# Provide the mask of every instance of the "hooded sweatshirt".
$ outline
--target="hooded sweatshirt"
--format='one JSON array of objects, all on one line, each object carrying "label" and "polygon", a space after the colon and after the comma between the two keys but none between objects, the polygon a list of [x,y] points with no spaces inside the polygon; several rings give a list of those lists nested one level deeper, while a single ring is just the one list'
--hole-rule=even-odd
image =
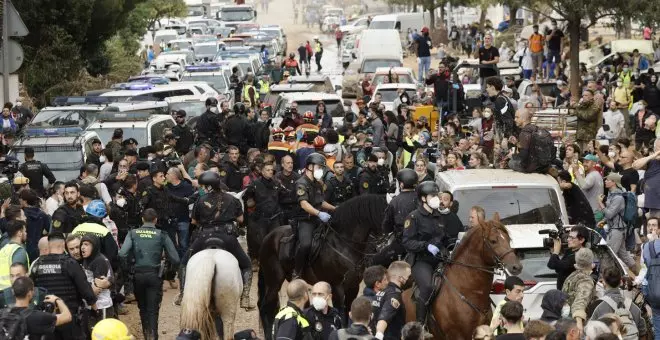
[{"label": "hooded sweatshirt", "polygon": [[112,233],[101,219],[88,215],[85,220],[72,231],[72,234],[82,236],[91,234],[96,236],[100,240],[99,245],[100,243],[99,251],[112,263],[114,268],[117,268],[119,264],[118,251],[118,246]]},{"label": "hooded sweatshirt", "polygon": [[[90,242],[92,246],[91,255],[83,259],[83,267],[89,283],[94,287],[94,279],[102,277],[106,277],[112,282],[114,281],[112,269],[109,261],[104,255],[100,253],[100,243],[99,238],[92,234],[86,234],[81,239],[81,247],[84,242]],[[110,289],[102,289],[98,295],[96,304],[98,309],[103,309],[111,307],[113,304],[111,296]]]},{"label": "hooded sweatshirt", "polygon": [[51,224],[51,218],[38,207],[30,206],[23,208],[26,217],[27,231],[26,249],[30,259],[35,259],[39,257],[39,251],[37,246],[40,238],[49,232]]},{"label": "hooded sweatshirt", "polygon": [[562,307],[566,304],[567,298],[566,294],[559,290],[554,289],[547,292],[543,297],[541,307],[543,311],[540,320],[546,322],[550,324],[554,324],[558,319],[562,318]]}]

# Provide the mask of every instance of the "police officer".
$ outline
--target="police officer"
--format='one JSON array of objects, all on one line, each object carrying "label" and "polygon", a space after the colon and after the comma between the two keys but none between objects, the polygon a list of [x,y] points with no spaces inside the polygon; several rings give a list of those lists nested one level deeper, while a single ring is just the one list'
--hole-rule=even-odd
[{"label": "police officer", "polygon": [[88,328],[82,324],[81,317],[84,299],[87,304],[93,306],[96,302],[96,297],[81,266],[71,257],[65,254],[65,239],[62,233],[56,232],[49,234],[48,239],[49,254],[40,256],[39,261],[35,262],[30,271],[30,275],[34,282],[35,286],[46,289],[49,293],[61,298],[75,317],[72,322],[56,327],[53,339],[62,340],[72,339],[79,340],[85,339],[84,330]]},{"label": "police officer", "polygon": [[241,192],[243,185],[243,178],[249,174],[249,168],[246,162],[240,158],[240,150],[235,145],[230,145],[227,149],[227,154],[226,158],[219,167],[219,174],[223,183],[233,192]]},{"label": "police officer", "polygon": [[373,310],[376,328],[376,333],[375,337],[380,340],[399,340],[401,337],[401,331],[405,324],[405,305],[403,304],[402,291],[408,289],[411,285],[411,269],[409,264],[403,261],[394,261],[388,268],[387,273],[389,282],[385,289],[376,294],[376,298],[373,303]]},{"label": "police officer", "polygon": [[170,262],[175,265],[179,265],[179,257],[174,244],[167,234],[156,228],[158,213],[153,209],[149,208],[142,213],[143,226],[139,228],[131,230],[120,250],[119,255],[125,266],[130,255],[135,261],[135,268],[134,289],[139,308],[144,338],[148,340],[158,340],[158,326],[159,310],[162,299],[162,277],[163,269],[161,265],[161,256],[164,250]]},{"label": "police officer", "polygon": [[227,193],[222,192],[220,188],[221,178],[216,172],[206,171],[200,177],[198,181],[206,193],[194,205],[191,218],[191,223],[196,225],[200,228],[184,261],[184,267],[189,258],[201,250],[211,248],[220,248],[230,252],[237,260],[243,277],[243,291],[241,297],[241,308],[254,308],[250,304],[249,294],[252,282],[252,269],[250,260],[241,247],[236,237],[236,223],[243,223],[243,215],[242,206],[239,200]]},{"label": "police officer", "polygon": [[247,74],[246,82],[244,86],[243,91],[242,101],[247,104],[250,109],[254,108],[257,106],[259,99],[259,93],[257,89],[254,84],[255,80],[254,75],[250,73]]},{"label": "police officer", "polygon": [[199,118],[196,126],[197,134],[197,140],[196,144],[200,145],[205,142],[214,147],[218,147],[220,138],[220,123],[218,115],[218,109],[217,107],[218,103],[217,99],[211,97],[206,99],[205,105],[207,109]]},{"label": "police officer", "polygon": [[315,340],[328,340],[332,331],[343,328],[341,316],[339,311],[335,308],[329,306],[329,303],[332,299],[331,285],[323,281],[319,281],[311,288],[311,296],[310,307],[304,311],[305,317],[310,323]]},{"label": "police officer", "polygon": [[172,128],[172,132],[176,139],[176,143],[175,150],[179,155],[183,155],[187,154],[193,144],[194,140],[194,135],[190,127],[186,125],[186,118],[187,114],[185,110],[179,110],[173,114],[175,118],[177,125]]},{"label": "police officer", "polygon": [[313,233],[316,227],[322,222],[328,222],[332,215],[320,209],[334,211],[335,207],[324,200],[322,181],[326,160],[324,156],[318,153],[313,153],[306,157],[304,175],[296,181],[296,192],[299,203],[294,211],[294,217],[296,226],[298,241],[298,246],[295,258],[295,265],[293,277],[298,278],[302,273],[310,253]]},{"label": "police officer", "polygon": [[224,135],[229,145],[233,145],[238,147],[241,154],[246,155],[248,148],[247,140],[251,139],[249,125],[246,117],[247,109],[244,103],[239,102],[233,105],[233,113],[230,113],[223,126]]},{"label": "police officer", "polygon": [[367,158],[367,165],[360,175],[359,186],[360,194],[378,194],[385,195],[389,188],[389,176],[388,171],[385,166],[385,158],[384,153],[380,152],[376,147]]},{"label": "police officer", "polygon": [[425,325],[426,317],[426,307],[432,293],[433,288],[432,283],[433,273],[440,261],[440,257],[448,245],[448,239],[444,226],[441,225],[439,187],[434,181],[426,181],[419,184],[416,189],[418,202],[418,208],[409,214],[404,223],[402,243],[407,252],[411,254],[412,274],[419,288],[419,299],[416,303],[416,320]]},{"label": "police officer", "polygon": [[287,292],[288,300],[287,305],[276,314],[273,326],[272,340],[313,340],[310,323],[305,317],[302,310],[309,301],[308,287],[306,282],[300,279],[294,279],[287,285]]},{"label": "police officer", "polygon": [[240,101],[242,90],[243,84],[238,74],[239,71],[238,66],[236,66],[232,68],[232,73],[229,79],[230,80],[231,88],[233,88],[234,92],[234,99],[235,103]]},{"label": "police officer", "polygon": [[65,203],[61,206],[53,213],[52,224],[52,230],[64,233],[69,233],[87,216],[79,201],[79,186],[73,181],[65,184],[64,193]]},{"label": "police officer", "polygon": [[397,173],[397,177],[400,193],[391,200],[385,211],[385,216],[382,225],[382,229],[385,234],[392,234],[392,242],[380,251],[373,259],[372,265],[382,265],[386,267],[392,262],[405,256],[406,252],[405,248],[401,245],[401,239],[404,227],[404,223],[407,216],[417,208],[417,199],[415,191],[418,180],[418,174],[413,170],[408,168],[404,168]]},{"label": "police officer", "polygon": [[247,237],[248,243],[248,250],[251,258],[257,258],[260,244],[262,239],[271,231],[279,226],[279,216],[281,213],[279,207],[279,192],[284,189],[274,178],[274,163],[264,163],[260,168],[261,175],[252,181],[248,186],[243,199],[252,199],[255,204],[254,212],[249,215],[248,222],[248,233]]},{"label": "police officer", "polygon": [[289,220],[292,218],[292,214],[294,209],[297,204],[296,185],[296,181],[300,178],[300,174],[294,171],[293,157],[290,155],[282,156],[281,163],[281,171],[276,175],[276,179],[280,182],[283,188],[279,193],[279,201],[282,213],[280,220],[280,224],[283,225],[290,224]]},{"label": "police officer", "polygon": [[19,170],[25,177],[29,179],[29,185],[31,189],[36,191],[40,196],[44,196],[43,177],[46,177],[51,185],[57,180],[47,165],[40,162],[41,161],[34,160],[34,150],[31,146],[25,148],[24,156],[25,162],[19,166]]},{"label": "police officer", "polygon": [[334,174],[327,182],[325,192],[325,201],[335,206],[337,206],[342,203],[353,197],[354,193],[353,188],[353,183],[344,174],[344,164],[340,162],[335,162],[333,165]]}]

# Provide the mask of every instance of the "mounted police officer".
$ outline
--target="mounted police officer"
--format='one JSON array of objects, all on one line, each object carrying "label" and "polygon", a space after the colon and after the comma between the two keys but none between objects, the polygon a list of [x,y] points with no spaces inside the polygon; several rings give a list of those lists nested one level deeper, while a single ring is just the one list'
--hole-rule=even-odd
[{"label": "mounted police officer", "polygon": [[252,272],[251,261],[239,244],[237,238],[237,228],[236,223],[243,223],[243,215],[242,206],[239,200],[227,193],[222,192],[220,188],[221,182],[220,176],[216,173],[211,171],[206,171],[200,177],[198,182],[206,193],[194,204],[191,223],[197,225],[199,229],[196,236],[184,261],[183,266],[196,252],[206,249],[222,249],[231,253],[237,260],[242,273],[243,285],[243,291],[241,297],[241,308],[249,309],[254,307],[250,305],[249,293],[252,281]]},{"label": "mounted police officer", "polygon": [[84,329],[87,329],[81,318],[84,298],[87,305],[95,305],[96,297],[81,266],[71,257],[65,254],[65,239],[62,233],[49,233],[48,240],[49,254],[40,256],[38,261],[33,264],[30,275],[34,282],[35,286],[46,289],[49,293],[61,298],[75,317],[72,322],[56,327],[52,339],[65,340],[85,340]]},{"label": "mounted police officer", "polygon": [[303,270],[306,265],[311,249],[313,233],[317,226],[322,222],[326,223],[330,220],[331,215],[323,210],[334,211],[335,207],[324,200],[322,180],[326,164],[326,160],[324,156],[318,153],[313,153],[306,157],[304,175],[296,181],[296,194],[298,198],[298,205],[293,213],[297,225],[294,229],[297,235],[298,245],[295,257],[295,266],[293,277],[298,278],[303,274]]},{"label": "mounted police officer", "polygon": [[367,165],[359,176],[360,194],[376,194],[385,195],[389,188],[389,170],[385,167],[386,155],[380,148],[374,148],[372,152],[367,159]]},{"label": "mounted police officer", "polygon": [[250,131],[248,121],[246,117],[247,113],[247,107],[241,102],[234,103],[233,113],[230,113],[223,125],[224,135],[229,145],[233,145],[238,147],[242,155],[246,155],[248,148],[247,140],[253,137],[248,135]]},{"label": "mounted police officer", "polygon": [[325,192],[325,200],[332,205],[336,206],[346,201],[354,196],[353,184],[349,178],[344,174],[344,164],[340,162],[335,162],[333,165],[334,174],[327,182]]},{"label": "mounted police officer", "polygon": [[199,118],[196,129],[197,131],[197,145],[201,145],[203,143],[208,143],[214,147],[218,147],[220,139],[220,120],[218,114],[218,102],[216,98],[211,97],[206,99],[205,105],[207,109]]},{"label": "mounted police officer", "polygon": [[444,255],[449,241],[444,228],[441,224],[439,186],[434,181],[426,181],[419,184],[416,189],[418,202],[418,208],[409,214],[404,223],[402,244],[409,254],[412,267],[412,274],[419,288],[419,296],[416,302],[416,320],[424,325],[426,320],[427,304],[433,291],[433,273],[440,261],[440,256]]},{"label": "mounted police officer", "polygon": [[163,268],[161,264],[161,257],[164,250],[170,262],[174,265],[179,265],[179,258],[175,245],[166,233],[156,228],[158,213],[153,209],[146,209],[142,215],[143,226],[130,231],[120,251],[119,255],[125,266],[129,256],[135,259],[135,268],[134,289],[140,311],[140,316],[145,340],[158,340],[158,319],[160,305],[162,300]]},{"label": "mounted police officer", "polygon": [[397,177],[400,193],[391,200],[385,211],[385,216],[382,225],[383,231],[386,235],[392,233],[391,242],[374,256],[372,264],[374,265],[378,264],[387,267],[392,262],[402,258],[406,255],[406,250],[401,243],[401,238],[403,233],[405,220],[408,215],[417,208],[417,196],[415,191],[418,181],[418,175],[413,169],[404,168],[397,173]]}]

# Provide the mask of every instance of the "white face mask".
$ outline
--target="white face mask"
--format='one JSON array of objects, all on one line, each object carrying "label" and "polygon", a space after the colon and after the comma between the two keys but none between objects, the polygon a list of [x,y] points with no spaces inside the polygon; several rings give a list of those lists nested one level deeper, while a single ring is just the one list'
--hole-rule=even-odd
[{"label": "white face mask", "polygon": [[378,165],[381,166],[385,164],[385,159],[379,158],[377,162]]},{"label": "white face mask", "polygon": [[16,102],[15,106],[20,106],[18,107],[22,106],[22,102]]},{"label": "white face mask", "polygon": [[620,87],[624,84],[622,82],[617,82],[617,87]]},{"label": "white face mask", "polygon": [[562,318],[569,318],[570,316],[570,307],[569,305],[565,305],[562,307],[561,314]]},{"label": "white face mask", "polygon": [[430,208],[435,210],[436,208],[437,210],[440,206],[440,198],[436,196],[434,196],[429,199],[428,197],[427,199],[427,203]]},{"label": "white face mask", "polygon": [[106,158],[105,156],[101,156],[100,155],[99,160],[101,163],[105,163],[106,162]]},{"label": "white face mask", "polygon": [[408,102],[408,98],[406,97],[404,97],[400,100],[404,103],[407,103]]},{"label": "white face mask", "polygon": [[316,309],[318,311],[322,311],[327,306],[327,302],[325,298],[318,296],[314,297],[313,297],[311,302],[315,310]]},{"label": "white face mask", "polygon": [[484,118],[489,119],[492,115],[492,111],[488,110],[484,111],[483,114]]},{"label": "white face mask", "polygon": [[610,158],[614,158],[616,155],[616,153],[614,152],[608,152],[609,159]]},{"label": "white face mask", "polygon": [[118,198],[116,202],[117,206],[121,207],[122,209],[126,204],[127,203],[125,198],[121,197],[122,198]]},{"label": "white face mask", "polygon": [[147,160],[148,158],[148,161],[152,161],[154,157],[152,156],[148,156]]},{"label": "white face mask", "polygon": [[318,168],[320,169],[316,169],[313,171],[313,175],[316,180],[320,180],[323,176],[323,169]]},{"label": "white face mask", "polygon": [[657,238],[655,234],[653,233],[648,234],[646,236],[648,241],[652,241],[656,239]]},{"label": "white face mask", "polygon": [[442,208],[444,209],[440,209],[439,212],[444,215],[448,214],[450,211],[450,209],[448,208]]},{"label": "white face mask", "polygon": [[216,113],[218,112],[218,108],[216,107],[211,107],[210,110],[211,112]]}]

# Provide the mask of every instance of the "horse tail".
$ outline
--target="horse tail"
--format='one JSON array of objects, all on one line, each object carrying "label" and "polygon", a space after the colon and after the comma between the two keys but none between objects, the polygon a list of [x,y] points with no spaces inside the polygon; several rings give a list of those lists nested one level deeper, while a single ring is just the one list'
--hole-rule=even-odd
[{"label": "horse tail", "polygon": [[201,335],[201,340],[211,339],[215,339],[216,335],[215,325],[210,307],[212,302],[213,283],[215,274],[215,266],[207,264],[214,262],[214,258],[215,250],[203,250],[194,255],[190,260],[186,268],[186,280],[181,307],[180,327],[190,329],[197,330]]}]

